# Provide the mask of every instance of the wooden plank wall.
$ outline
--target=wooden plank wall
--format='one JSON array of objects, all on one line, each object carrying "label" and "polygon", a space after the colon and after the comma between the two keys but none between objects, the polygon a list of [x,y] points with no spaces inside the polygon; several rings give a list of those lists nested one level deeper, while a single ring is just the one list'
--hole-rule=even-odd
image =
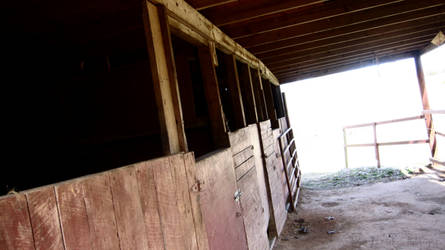
[{"label": "wooden plank wall", "polygon": [[285,205],[288,194],[285,179],[283,167],[281,162],[281,158],[277,139],[280,134],[280,130],[278,129],[272,130],[270,120],[258,123],[258,130],[261,136],[261,144],[266,173],[265,174],[268,183],[271,202],[271,214],[274,225],[273,233],[277,236],[280,234],[284,226],[287,216],[287,211]]},{"label": "wooden plank wall", "polygon": [[244,250],[248,249],[241,206],[239,202],[234,199],[235,192],[237,191],[235,169],[234,171],[232,153],[229,148],[212,154],[196,162],[197,177],[200,182],[199,188],[201,195],[199,202],[201,207],[205,226],[207,230],[209,245],[211,250],[224,250],[228,249],[235,250]]},{"label": "wooden plank wall", "polygon": [[196,178],[193,152],[156,159],[109,171],[27,191],[17,194],[0,197],[0,249],[108,249],[178,249],[197,250],[208,249],[207,237],[199,204],[200,196],[198,188],[200,181]]},{"label": "wooden plank wall", "polygon": [[258,132],[256,123],[228,135],[230,139],[235,171],[237,179],[236,183],[241,193],[240,201],[243,211],[244,222],[249,249],[256,249],[260,250],[269,249],[269,242],[267,232],[270,217],[269,206],[267,195],[262,158],[262,154]]}]

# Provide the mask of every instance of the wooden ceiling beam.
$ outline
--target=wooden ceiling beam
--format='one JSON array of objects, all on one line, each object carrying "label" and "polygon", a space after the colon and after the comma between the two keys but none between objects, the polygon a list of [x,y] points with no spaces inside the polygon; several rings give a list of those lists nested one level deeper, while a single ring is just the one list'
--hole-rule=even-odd
[{"label": "wooden ceiling beam", "polygon": [[310,6],[306,8],[298,9],[254,19],[244,22],[227,25],[222,28],[225,33],[235,39],[246,37],[263,32],[283,29],[288,27],[306,24],[319,20],[327,19],[360,11],[385,6],[390,7],[395,4],[399,4],[404,0],[371,0],[367,1],[347,0],[341,1],[330,1]]},{"label": "wooden ceiling beam", "polygon": [[377,58],[388,56],[392,54],[397,54],[406,52],[416,50],[425,46],[425,42],[419,42],[410,44],[407,45],[403,45],[391,48],[387,48],[371,51],[366,51],[353,53],[346,55],[341,55],[334,57],[322,59],[318,61],[304,62],[299,64],[289,65],[288,67],[274,70],[274,73],[280,75],[292,73],[295,74],[299,72],[303,71],[308,68],[326,65],[333,64],[339,65],[344,64],[350,61],[358,60],[362,60],[364,58],[374,58],[380,60]]},{"label": "wooden ceiling beam", "polygon": [[202,10],[218,6],[225,5],[231,3],[239,1],[237,0],[187,0],[187,1],[191,6],[197,10]]},{"label": "wooden ceiling beam", "polygon": [[252,53],[260,55],[260,54],[281,49],[312,42],[352,34],[359,32],[368,31],[376,29],[380,29],[384,30],[389,29],[396,29],[434,22],[441,20],[444,20],[445,11],[445,7],[439,8],[430,8],[415,12],[400,15],[392,16],[369,22],[363,22],[349,26],[345,26],[331,30],[324,31],[290,38],[279,41],[248,48]]},{"label": "wooden ceiling beam", "polygon": [[412,51],[416,51],[424,46],[424,42],[413,43],[415,44],[404,45],[399,47],[379,50],[377,51],[369,51],[361,53],[355,53],[352,55],[343,57],[343,56],[321,60],[317,62],[308,63],[304,63],[299,65],[295,65],[291,68],[282,69],[274,71],[274,74],[281,76],[288,75],[294,75],[300,72],[304,72],[309,71],[313,69],[326,67],[335,65],[340,66],[338,65],[348,64],[354,62],[373,59],[378,63],[380,62],[380,58],[384,58],[390,56],[394,54],[400,54]]},{"label": "wooden ceiling beam", "polygon": [[366,37],[372,37],[380,35],[389,34],[399,33],[404,32],[411,32],[417,30],[423,30],[440,25],[445,25],[445,12],[441,15],[414,21],[409,22],[399,23],[392,25],[368,29],[361,31],[351,33],[347,33],[337,36],[319,39],[315,39],[282,48],[276,48],[272,50],[268,51],[253,52],[257,57],[261,58],[265,58],[276,55],[280,54],[286,54],[291,51],[320,46],[327,44],[337,44],[354,40],[360,39]]},{"label": "wooden ceiling beam", "polygon": [[340,58],[346,59],[368,54],[373,54],[375,55],[383,53],[395,53],[406,48],[417,47],[424,47],[428,44],[428,40],[424,39],[426,40],[421,40],[417,41],[417,40],[407,43],[403,44],[398,44],[396,43],[391,46],[382,45],[367,49],[368,48],[364,48],[360,50],[348,51],[344,51],[343,53],[333,54],[327,54],[323,56],[318,57],[314,57],[309,59],[306,58],[296,62],[279,65],[272,69],[274,71],[280,73],[280,71],[289,71],[294,70],[299,67],[303,67],[306,64],[313,64],[318,62],[322,62],[330,60],[334,60]]},{"label": "wooden ceiling beam", "polygon": [[[327,68],[315,70],[310,72],[305,72],[298,75],[286,77],[279,77],[279,81],[283,84],[310,78],[323,76],[325,75],[337,73],[355,69],[368,66],[372,66],[375,62],[371,60],[364,62],[357,62],[346,65],[335,66]],[[381,63],[398,60],[408,58],[413,56],[413,52],[408,52],[406,53],[388,57],[386,58],[382,58]]]},{"label": "wooden ceiling beam", "polygon": [[335,39],[333,41],[329,40],[316,42],[299,46],[294,49],[289,49],[271,52],[266,54],[262,54],[259,58],[266,63],[272,61],[276,60],[280,60],[284,57],[291,57],[295,55],[299,55],[314,52],[331,48],[340,47],[346,47],[353,46],[357,44],[361,44],[370,43],[376,41],[383,41],[394,38],[408,38],[411,36],[415,36],[419,34],[429,34],[436,33],[443,28],[445,28],[445,21],[436,24],[412,28],[410,29],[400,29],[402,30],[395,29],[391,31],[372,34],[368,35],[364,34],[362,36],[346,38],[341,40]]},{"label": "wooden ceiling beam", "polygon": [[412,0],[407,0],[396,5],[389,5],[357,12],[346,15],[337,16],[329,19],[324,19],[305,24],[306,25],[299,25],[287,27],[280,29],[269,31],[238,39],[234,39],[246,48],[249,48],[258,45],[265,44],[287,39],[298,36],[336,29],[341,27],[348,26],[365,22],[373,22],[386,17],[410,13],[414,13],[423,9],[434,8],[443,8],[445,5],[444,1],[434,0],[426,0],[422,1]]},{"label": "wooden ceiling beam", "polygon": [[399,44],[403,44],[403,42],[407,42],[420,40],[427,39],[432,39],[437,32],[428,31],[424,32],[413,33],[406,35],[401,35],[387,38],[385,37],[368,41],[364,41],[363,43],[358,43],[350,42],[346,43],[341,46],[331,45],[333,46],[328,45],[323,49],[316,48],[309,50],[307,50],[289,55],[286,57],[279,58],[272,60],[267,60],[263,61],[268,65],[269,68],[274,68],[275,65],[280,64],[285,64],[299,61],[304,59],[311,58],[319,58],[323,56],[330,55],[336,55],[357,50],[370,49],[384,45],[390,46]]},{"label": "wooden ceiling beam", "polygon": [[304,8],[315,5],[316,6],[320,6],[320,4],[329,1],[327,0],[282,0],[278,1],[262,0],[245,0],[241,1],[236,1],[228,4],[222,5],[204,10],[202,14],[209,18],[214,24],[220,27],[227,25],[241,22],[265,16],[276,14],[287,11]]}]

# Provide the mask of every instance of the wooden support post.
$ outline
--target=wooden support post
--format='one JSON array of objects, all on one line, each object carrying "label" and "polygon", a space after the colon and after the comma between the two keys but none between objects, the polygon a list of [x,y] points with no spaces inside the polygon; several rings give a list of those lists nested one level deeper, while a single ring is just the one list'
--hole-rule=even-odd
[{"label": "wooden support post", "polygon": [[[425,83],[423,68],[421,62],[420,54],[416,54],[414,58],[415,60],[416,71],[422,100],[423,109],[426,110],[430,110],[430,107],[427,93]],[[429,142],[431,153],[431,155],[434,159],[435,155],[436,142],[435,133],[433,127],[432,115],[430,113],[426,113],[425,115],[425,119],[428,137],[429,137]]]},{"label": "wooden support post", "polygon": [[291,127],[290,122],[288,111],[286,97],[285,98],[285,93],[281,93],[283,102],[284,113],[286,120],[288,129],[289,128]]},{"label": "wooden support post", "polygon": [[258,118],[255,101],[254,92],[252,84],[252,79],[250,71],[250,67],[244,63],[238,62],[238,69],[239,77],[242,93],[245,110],[246,120],[247,124],[252,124],[258,122]]},{"label": "wooden support post", "polygon": [[277,128],[279,127],[279,123],[278,123],[276,111],[274,105],[274,101],[272,93],[271,85],[272,84],[267,81],[263,82],[264,95],[265,95],[267,110],[268,116],[271,121],[272,128]]},{"label": "wooden support post", "polygon": [[161,137],[163,145],[163,150],[165,154],[170,154],[177,153],[181,151],[187,151],[187,147],[182,116],[182,112],[179,97],[179,93],[177,81],[169,28],[167,21],[167,17],[163,6],[157,6],[148,1],[145,1],[145,7],[143,12],[143,16],[145,31],[154,87],[155,95],[158,108],[161,132]]},{"label": "wooden support post", "polygon": [[379,146],[377,140],[377,126],[376,128],[377,124],[375,123],[373,123],[373,127],[374,141],[375,152],[377,164],[377,167],[380,168],[381,166],[379,150]]},{"label": "wooden support post", "polygon": [[239,129],[240,128],[244,128],[246,125],[245,113],[243,103],[237,69],[235,56],[223,54],[222,60],[226,67],[226,71],[227,83],[229,89],[233,111],[233,113],[235,128]]},{"label": "wooden support post", "polygon": [[347,141],[346,128],[343,128],[344,144],[345,160],[345,165],[347,169],[348,167],[348,154],[347,149],[348,151],[347,147],[348,147]]},{"label": "wooden support post", "polygon": [[208,109],[214,142],[217,147],[225,147],[230,145],[228,136],[226,130],[222,107],[219,90],[216,72],[213,62],[213,57],[209,47],[200,47],[198,52],[204,86],[205,94],[208,106]]},{"label": "wooden support post", "polygon": [[255,101],[256,105],[256,109],[259,121],[263,121],[267,120],[266,110],[265,106],[266,106],[264,101],[263,94],[261,90],[261,77],[258,69],[250,69],[252,84],[254,92]]},{"label": "wooden support post", "polygon": [[267,104],[265,94],[264,86],[263,81],[262,79],[260,70],[258,69],[259,80],[261,96],[262,102],[261,100],[264,109],[264,113],[263,113],[265,121],[269,119],[269,117],[267,109]]}]

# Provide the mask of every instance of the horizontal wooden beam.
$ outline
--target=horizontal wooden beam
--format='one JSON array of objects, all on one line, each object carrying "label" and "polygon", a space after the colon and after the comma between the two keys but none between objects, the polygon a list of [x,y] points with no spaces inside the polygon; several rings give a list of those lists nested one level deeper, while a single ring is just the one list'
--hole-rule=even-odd
[{"label": "horizontal wooden beam", "polygon": [[[371,60],[366,62],[357,62],[346,65],[340,65],[329,67],[324,67],[323,69],[306,72],[302,72],[293,76],[281,77],[279,78],[281,83],[283,84],[315,77],[317,77],[337,73],[345,71],[359,68],[368,66],[375,65],[375,60]],[[413,52],[388,57],[386,58],[379,58],[381,63],[402,59],[406,58],[413,57]]]},{"label": "horizontal wooden beam", "polygon": [[346,15],[337,16],[329,19],[324,19],[301,25],[284,26],[283,28],[275,30],[254,34],[251,36],[236,39],[236,41],[245,47],[248,48],[258,45],[274,42],[296,36],[330,30],[344,26],[350,26],[357,23],[376,21],[386,17],[408,13],[413,13],[420,10],[430,8],[439,8],[445,6],[444,1],[434,0],[427,0],[423,1],[411,0],[406,0],[406,1],[396,4],[389,5],[357,12]]},{"label": "horizontal wooden beam", "polygon": [[334,65],[338,66],[346,64],[350,64],[352,62],[359,62],[363,61],[374,60],[377,64],[381,57],[382,58],[387,57],[393,55],[401,54],[418,50],[424,46],[424,42],[420,42],[422,43],[418,43],[407,45],[401,45],[397,47],[392,48],[373,51],[372,52],[368,51],[362,53],[358,52],[353,52],[348,55],[343,56],[339,55],[333,58],[321,59],[318,61],[314,61],[309,63],[290,66],[284,69],[273,71],[277,76],[282,77],[287,74],[288,75],[296,74],[322,68],[327,67]]},{"label": "horizontal wooden beam", "polygon": [[413,140],[411,141],[404,141],[392,142],[388,142],[373,144],[375,143],[363,144],[351,144],[345,146],[347,147],[361,147],[378,146],[390,146],[397,145],[412,144],[429,143],[429,140]]},{"label": "horizontal wooden beam", "polygon": [[[292,63],[297,63],[305,60],[312,59],[321,58],[325,56],[330,56],[337,55],[354,51],[360,51],[367,50],[372,51],[373,48],[377,47],[382,48],[382,46],[389,48],[394,45],[397,46],[405,42],[405,43],[416,42],[421,40],[430,39],[434,38],[434,32],[429,31],[425,32],[421,32],[413,34],[399,36],[387,38],[384,37],[361,43],[350,42],[346,43],[341,46],[326,46],[323,50],[317,48],[294,53],[282,58],[284,59],[279,58],[272,60],[273,59],[264,60],[271,69],[276,69],[278,65],[286,65]],[[427,41],[425,45],[427,45]]]},{"label": "horizontal wooden beam", "polygon": [[353,59],[365,56],[372,57],[376,58],[380,56],[385,56],[398,53],[400,49],[411,48],[423,48],[429,44],[432,35],[417,39],[413,38],[402,43],[398,43],[394,42],[391,44],[383,44],[366,48],[364,47],[358,50],[354,50],[337,53],[325,54],[325,56],[315,57],[306,57],[307,60],[302,59],[297,62],[293,63],[286,63],[271,68],[275,74],[279,74],[284,71],[288,71],[290,69],[309,67],[310,66],[323,64],[330,61],[335,61],[339,62],[344,61],[349,59]]},{"label": "horizontal wooden beam", "polygon": [[393,27],[390,29],[385,28],[369,30],[363,32],[359,32],[342,36],[328,39],[320,40],[300,45],[277,50],[257,55],[263,60],[271,58],[277,58],[300,51],[303,51],[317,48],[321,49],[327,46],[335,46],[333,45],[342,46],[348,43],[355,43],[359,44],[365,41],[374,39],[378,39],[383,37],[387,38],[400,36],[408,34],[413,34],[417,33],[421,31],[431,31],[437,33],[440,29],[445,27],[445,13],[443,16],[444,19],[438,22],[425,24],[417,26],[397,27]]},{"label": "horizontal wooden beam", "polygon": [[399,55],[400,54],[411,53],[420,50],[425,46],[423,41],[415,44],[407,45],[401,45],[397,47],[373,53],[365,52],[367,53],[359,53],[358,55],[349,57],[344,59],[338,57],[330,59],[325,59],[322,61],[306,66],[294,66],[294,68],[290,68],[280,71],[275,72],[279,78],[283,78],[283,76],[295,75],[305,73],[316,70],[321,70],[324,68],[328,68],[332,66],[337,67],[355,62],[372,61],[376,64],[382,62],[382,58],[385,58]]},{"label": "horizontal wooden beam", "polygon": [[401,45],[396,48],[385,50],[377,53],[365,53],[343,59],[339,57],[331,59],[324,60],[319,62],[308,65],[304,65],[299,67],[291,68],[286,70],[278,71],[275,73],[281,78],[285,76],[293,75],[311,71],[319,70],[330,67],[335,66],[347,65],[356,62],[363,62],[372,61],[376,64],[381,63],[383,58],[386,58],[402,54],[409,53],[411,54],[423,48],[425,43],[419,43],[408,45]]},{"label": "horizontal wooden beam", "polygon": [[277,79],[272,73],[261,61],[239,44],[225,34],[202,15],[195,9],[188,4],[183,0],[146,0],[152,3],[164,5],[168,11],[168,15],[186,25],[193,31],[198,33],[210,42],[214,42],[217,47],[228,53],[234,54],[239,58],[247,63],[254,68],[260,69],[262,76],[267,79],[272,83],[276,85],[280,85]]},{"label": "horizontal wooden beam", "polygon": [[423,119],[426,117],[423,115],[419,115],[421,116],[417,116],[402,118],[390,120],[381,121],[377,122],[360,124],[348,126],[345,126],[344,129],[348,129],[364,127],[377,125],[381,125],[393,123],[409,121]]},{"label": "horizontal wooden beam", "polygon": [[235,39],[236,39],[268,31],[278,30],[293,26],[308,24],[315,21],[333,18],[333,17],[345,15],[363,10],[371,9],[382,6],[391,6],[391,4],[400,4],[401,0],[371,0],[367,1],[347,0],[341,1],[330,1],[301,9],[297,9],[263,17],[240,23],[231,24],[223,27],[224,32]]},{"label": "horizontal wooden beam", "polygon": [[409,27],[419,25],[421,25],[444,20],[445,7],[441,7],[439,8],[433,8],[423,9],[423,10],[399,15],[391,16],[368,22],[363,22],[353,25],[343,26],[330,30],[308,34],[304,34],[295,36],[270,43],[251,47],[249,50],[256,55],[285,48],[302,45],[308,43],[336,37],[340,39],[341,36],[349,35],[360,32],[371,31],[375,29],[379,29],[384,31]]},{"label": "horizontal wooden beam", "polygon": [[328,0],[282,0],[278,1],[262,0],[245,0],[241,1],[237,1],[224,5],[204,10],[202,14],[209,18],[214,24],[220,27],[230,24],[242,22],[264,16],[272,15],[283,12],[302,8],[313,5],[318,5]]},{"label": "horizontal wooden beam", "polygon": [[198,10],[202,10],[217,6],[219,6],[234,2],[236,2],[239,0],[187,0],[188,3],[196,9]]}]

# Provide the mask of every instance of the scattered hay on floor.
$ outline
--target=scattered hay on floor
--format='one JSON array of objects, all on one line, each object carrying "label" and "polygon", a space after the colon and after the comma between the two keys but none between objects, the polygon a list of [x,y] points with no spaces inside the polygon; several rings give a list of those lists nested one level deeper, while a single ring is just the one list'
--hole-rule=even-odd
[{"label": "scattered hay on floor", "polygon": [[365,168],[344,169],[335,173],[317,174],[303,174],[302,187],[309,189],[330,189],[348,187],[358,186],[368,184],[380,182],[386,182],[399,180],[409,178],[408,176],[404,174],[401,170],[393,168],[382,168],[369,167]]}]

